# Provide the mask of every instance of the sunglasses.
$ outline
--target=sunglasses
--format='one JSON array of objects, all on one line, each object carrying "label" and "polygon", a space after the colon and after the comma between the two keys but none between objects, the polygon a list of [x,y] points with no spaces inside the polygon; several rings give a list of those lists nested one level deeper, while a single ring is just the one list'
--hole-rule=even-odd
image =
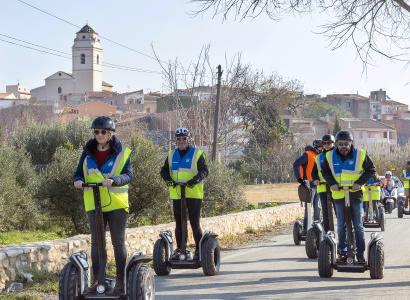
[{"label": "sunglasses", "polygon": [[97,135],[99,135],[101,132],[102,135],[106,135],[107,131],[108,130],[100,130],[102,131],[98,130],[94,130],[94,134]]},{"label": "sunglasses", "polygon": [[187,137],[177,137],[176,140],[178,141],[183,140],[187,140]]},{"label": "sunglasses", "polygon": [[330,141],[326,142],[321,143],[324,145],[331,145],[334,143]]},{"label": "sunglasses", "polygon": [[341,147],[344,146],[349,146],[350,144],[351,143],[347,142],[342,143],[341,142],[337,144]]}]

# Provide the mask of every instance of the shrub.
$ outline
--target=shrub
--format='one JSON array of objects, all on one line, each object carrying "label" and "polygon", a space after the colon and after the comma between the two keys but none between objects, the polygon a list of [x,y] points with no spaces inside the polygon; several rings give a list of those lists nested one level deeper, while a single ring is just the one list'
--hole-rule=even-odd
[{"label": "shrub", "polygon": [[0,170],[0,231],[6,231],[16,229],[25,229],[37,223],[39,215],[37,209],[36,204],[32,196],[32,192],[39,179],[30,161],[30,157],[22,150],[16,150],[5,147],[0,149],[0,164],[2,167]]},{"label": "shrub", "polygon": [[224,164],[215,161],[207,162],[209,174],[204,183],[204,198],[202,207],[203,209],[203,213],[207,216],[217,215],[229,213],[241,209],[246,205],[246,201],[244,197],[243,184],[243,180],[241,174],[229,168]]},{"label": "shrub", "polygon": [[129,226],[138,226],[145,223],[144,220],[148,217],[154,224],[163,221],[167,222],[172,219],[172,203],[169,197],[168,188],[160,176],[160,171],[165,159],[165,155],[162,155],[160,148],[153,145],[151,141],[145,139],[139,135],[134,135],[132,139],[131,150],[132,148],[131,161],[134,176],[129,189],[129,201],[130,209]]}]

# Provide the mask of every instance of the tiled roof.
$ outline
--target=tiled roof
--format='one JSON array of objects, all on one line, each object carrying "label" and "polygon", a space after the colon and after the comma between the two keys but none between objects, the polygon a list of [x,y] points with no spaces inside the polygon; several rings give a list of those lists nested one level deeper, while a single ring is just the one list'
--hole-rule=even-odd
[{"label": "tiled roof", "polygon": [[86,25],[79,31],[76,33],[92,33],[99,34],[97,33],[87,24],[88,25]]},{"label": "tiled roof", "polygon": [[106,98],[111,97],[115,95],[117,95],[117,93],[108,91],[87,91],[85,93],[88,98]]},{"label": "tiled roof", "polygon": [[[0,98],[5,98],[11,95],[13,95],[13,93],[0,93]],[[9,100],[8,98],[7,100]]]},{"label": "tiled roof", "polygon": [[350,123],[351,128],[358,129],[378,129],[391,130],[395,130],[395,128],[386,124],[376,121],[377,120],[367,119],[363,118],[363,119],[346,118],[342,118],[340,119],[342,127],[342,128],[348,130],[348,124]]},{"label": "tiled roof", "polygon": [[329,94],[326,96],[330,96],[336,98],[344,98],[356,100],[357,99],[362,100],[366,100],[366,99],[370,100],[374,100],[374,99],[356,94]]},{"label": "tiled roof", "polygon": [[386,105],[389,106],[387,105],[398,106],[409,106],[406,104],[402,103],[392,100],[385,100],[387,101],[382,101],[382,105]]},{"label": "tiled roof", "polygon": [[103,81],[102,82],[102,86],[113,87],[113,86]]},{"label": "tiled roof", "polygon": [[147,100],[147,101],[151,100],[155,100],[159,97],[157,96],[153,96],[148,94],[144,94],[144,101]]}]

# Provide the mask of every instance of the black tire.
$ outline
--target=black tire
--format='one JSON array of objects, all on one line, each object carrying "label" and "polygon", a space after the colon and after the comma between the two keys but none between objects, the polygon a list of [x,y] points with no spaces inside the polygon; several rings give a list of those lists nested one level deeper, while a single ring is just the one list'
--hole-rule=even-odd
[{"label": "black tire", "polygon": [[318,237],[315,229],[314,228],[310,228],[307,233],[305,243],[305,248],[307,256],[311,259],[317,259],[318,257]]},{"label": "black tire", "polygon": [[214,276],[218,274],[219,273],[220,265],[220,249],[218,241],[214,238],[209,238],[202,244],[201,253],[201,259],[202,267],[203,271],[206,276]]},{"label": "black tire", "polygon": [[383,208],[381,207],[379,211],[379,219],[381,231],[385,231],[386,221],[385,216],[385,212]]},{"label": "black tire", "polygon": [[404,210],[404,205],[402,201],[399,201],[398,204],[398,218],[403,218]]},{"label": "black tire", "polygon": [[386,212],[389,214],[391,214],[393,210],[394,206],[394,203],[390,202],[387,203]]},{"label": "black tire", "polygon": [[301,239],[302,225],[300,221],[296,221],[294,224],[293,231],[293,237],[295,245],[300,245],[301,243]]},{"label": "black tire", "polygon": [[329,278],[333,276],[332,259],[332,251],[331,246],[327,242],[326,240],[322,240],[319,247],[318,260],[318,268],[319,276],[325,278]]},{"label": "black tire", "polygon": [[369,263],[370,271],[370,275],[372,279],[382,279],[384,276],[384,246],[382,242],[378,241],[371,247],[370,252]]},{"label": "black tire", "polygon": [[78,271],[76,267],[70,262],[65,265],[60,275],[59,284],[59,300],[74,300],[79,299],[79,280]]},{"label": "black tire", "polygon": [[127,287],[127,300],[155,300],[155,281],[152,269],[148,264],[144,263],[140,263],[133,265],[128,274]]},{"label": "black tire", "polygon": [[171,267],[167,265],[167,261],[166,259],[167,255],[166,250],[166,242],[162,239],[158,239],[155,244],[154,246],[153,257],[153,264],[155,272],[158,276],[162,276],[169,275],[171,271]]}]

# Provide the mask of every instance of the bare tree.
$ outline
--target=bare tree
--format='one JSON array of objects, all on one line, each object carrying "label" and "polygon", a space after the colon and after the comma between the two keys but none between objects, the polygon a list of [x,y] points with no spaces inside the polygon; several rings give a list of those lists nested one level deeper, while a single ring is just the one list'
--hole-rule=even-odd
[{"label": "bare tree", "polygon": [[[221,14],[225,21],[229,14],[233,14],[235,19],[255,18],[264,13],[274,20],[279,20],[285,13],[299,13],[326,12],[329,17],[327,22],[321,26],[320,34],[327,36],[333,49],[338,49],[349,41],[353,43],[365,69],[367,65],[374,63],[373,54],[379,54],[392,60],[409,62],[408,54],[410,31],[410,5],[403,0],[274,0],[191,0],[191,2],[197,4],[197,8],[193,15],[201,14],[207,11],[213,11],[214,17]],[[395,50],[393,46],[399,47]]]}]

